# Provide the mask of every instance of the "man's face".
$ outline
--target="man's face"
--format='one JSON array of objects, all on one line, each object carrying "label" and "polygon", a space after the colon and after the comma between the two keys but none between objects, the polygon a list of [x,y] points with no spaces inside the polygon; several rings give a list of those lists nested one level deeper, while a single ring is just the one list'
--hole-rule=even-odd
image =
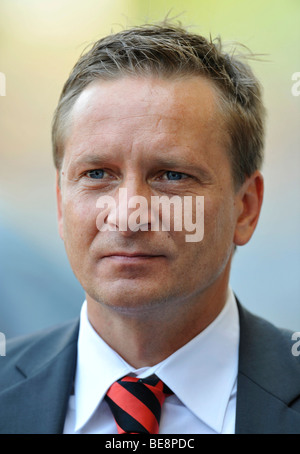
[{"label": "man's face", "polygon": [[[61,172],[61,186],[58,190],[59,227],[73,271],[86,292],[88,301],[101,302],[108,306],[125,310],[138,311],[158,305],[183,304],[197,300],[207,289],[218,285],[228,277],[230,258],[233,246],[238,212],[230,163],[226,149],[226,139],[216,102],[216,93],[212,83],[198,77],[174,80],[124,77],[113,81],[99,81],[86,88],[77,100],[73,109],[65,146],[65,152]],[[179,196],[182,200],[186,197],[204,196],[204,236],[201,242],[186,242],[186,231],[174,231],[171,221],[170,231],[120,231],[117,224],[115,231],[100,231],[97,227],[97,217],[100,211],[96,202],[104,195],[113,197],[119,210],[116,224],[133,210],[125,211],[118,206],[119,190],[126,188],[128,199],[136,195],[144,197],[150,203],[151,196]]]}]

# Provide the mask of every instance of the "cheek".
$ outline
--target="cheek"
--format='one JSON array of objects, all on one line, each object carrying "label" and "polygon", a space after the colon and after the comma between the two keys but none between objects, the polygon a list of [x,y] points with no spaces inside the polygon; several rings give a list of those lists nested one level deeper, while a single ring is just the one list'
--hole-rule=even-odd
[{"label": "cheek", "polygon": [[206,209],[206,237],[210,240],[211,246],[221,253],[223,250],[225,254],[227,250],[232,247],[235,226],[234,217],[234,204],[232,198],[223,199],[212,205]]},{"label": "cheek", "polygon": [[96,219],[98,212],[94,200],[83,197],[70,197],[65,199],[63,206],[63,219],[64,239],[67,250],[71,253],[82,249],[91,242],[95,235],[98,231],[96,225]]}]

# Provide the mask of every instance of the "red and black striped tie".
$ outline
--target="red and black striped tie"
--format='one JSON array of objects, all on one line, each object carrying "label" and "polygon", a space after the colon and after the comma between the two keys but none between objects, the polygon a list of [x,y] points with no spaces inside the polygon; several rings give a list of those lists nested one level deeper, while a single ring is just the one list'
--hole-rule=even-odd
[{"label": "red and black striped tie", "polygon": [[158,434],[161,412],[161,408],[166,396],[172,394],[172,391],[157,377],[154,375],[144,379],[139,379],[135,377],[127,376],[115,382],[109,389],[105,398],[114,416],[119,434]]}]

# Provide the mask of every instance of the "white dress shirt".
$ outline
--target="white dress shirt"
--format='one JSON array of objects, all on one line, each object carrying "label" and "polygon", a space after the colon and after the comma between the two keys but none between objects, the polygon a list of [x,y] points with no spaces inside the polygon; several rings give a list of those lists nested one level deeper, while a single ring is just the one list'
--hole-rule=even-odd
[{"label": "white dress shirt", "polygon": [[193,339],[170,356],[155,366],[136,369],[129,365],[112,349],[103,340],[95,331],[88,320],[86,302],[82,305],[78,343],[78,354],[74,388],[74,395],[70,396],[64,429],[64,434],[117,434],[116,426],[111,412],[104,398],[109,386],[124,375],[133,374],[141,379],[155,373],[175,394],[167,397],[163,405],[159,434],[234,434],[236,406],[236,387],[238,364],[239,326],[238,310],[233,293],[229,288],[227,302],[222,311],[210,325]]}]

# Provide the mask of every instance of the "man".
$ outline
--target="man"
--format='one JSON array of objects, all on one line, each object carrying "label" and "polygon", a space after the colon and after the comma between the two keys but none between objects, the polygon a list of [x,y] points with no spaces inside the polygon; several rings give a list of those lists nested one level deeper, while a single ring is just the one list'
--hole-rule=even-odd
[{"label": "man", "polygon": [[[2,433],[212,433],[300,433],[300,368],[298,358],[291,354],[291,335],[248,313],[237,300],[229,286],[230,265],[235,248],[249,241],[257,225],[263,198],[263,178],[261,172],[264,136],[264,110],[259,84],[249,67],[235,58],[224,53],[221,46],[177,27],[165,25],[132,28],[100,40],[76,64],[63,89],[53,122],[53,147],[57,176],[57,196],[59,228],[73,271],[87,294],[79,320],[29,338],[13,341],[7,347],[7,357],[1,358],[0,399],[0,425]],[[204,235],[187,240],[187,223],[175,229],[176,222],[188,219],[196,230],[200,204],[204,212]],[[150,204],[156,196],[161,203],[155,211]],[[170,208],[167,228],[163,212],[166,207]]]}]

